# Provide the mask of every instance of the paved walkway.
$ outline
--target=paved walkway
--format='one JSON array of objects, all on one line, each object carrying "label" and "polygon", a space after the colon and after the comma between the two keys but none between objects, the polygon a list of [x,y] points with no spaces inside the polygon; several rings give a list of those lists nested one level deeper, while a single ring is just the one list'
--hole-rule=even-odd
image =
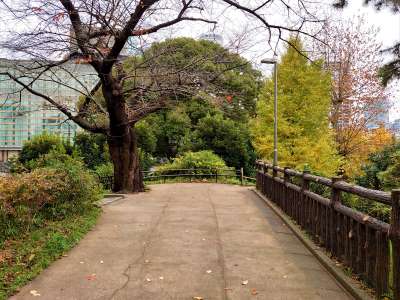
[{"label": "paved walkway", "polygon": [[98,224],[68,256],[57,261],[12,299],[29,299],[36,298],[30,292],[34,290],[41,295],[37,299],[72,299],[130,299],[134,300],[195,299],[213,300],[226,299],[308,299],[341,300],[350,299],[309,252],[283,224],[277,216],[251,191],[245,187],[211,184],[170,184],[151,186],[151,192],[135,195],[106,206]]}]

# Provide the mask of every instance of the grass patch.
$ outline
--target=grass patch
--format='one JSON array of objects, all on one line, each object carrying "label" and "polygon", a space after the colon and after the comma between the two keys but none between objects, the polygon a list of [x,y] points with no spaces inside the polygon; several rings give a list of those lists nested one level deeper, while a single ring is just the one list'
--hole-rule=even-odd
[{"label": "grass patch", "polygon": [[70,215],[66,219],[59,221],[47,221],[43,227],[34,229],[17,239],[3,242],[0,246],[0,300],[5,299],[18,291],[18,289],[34,278],[53,262],[64,254],[79,242],[84,235],[94,226],[101,211],[98,207],[93,206],[89,209],[85,210],[83,214],[79,215]]}]

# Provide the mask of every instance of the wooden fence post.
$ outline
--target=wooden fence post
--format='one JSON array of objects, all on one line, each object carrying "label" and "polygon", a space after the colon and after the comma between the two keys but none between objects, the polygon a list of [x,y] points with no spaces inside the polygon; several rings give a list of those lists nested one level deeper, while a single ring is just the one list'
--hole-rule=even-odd
[{"label": "wooden fence post", "polygon": [[266,195],[267,192],[266,187],[266,182],[265,184],[266,180],[265,175],[268,171],[268,166],[265,165],[265,162],[263,165],[263,174],[262,187],[261,189],[263,194]]},{"label": "wooden fence post", "polygon": [[332,178],[331,200],[330,207],[329,232],[330,230],[329,244],[329,248],[333,256],[337,256],[341,255],[338,252],[339,246],[337,242],[337,235],[339,229],[340,231],[340,220],[337,218],[335,208],[336,205],[341,202],[340,197],[340,190],[336,189],[334,186],[335,183],[342,180],[342,178],[338,176],[336,176]]},{"label": "wooden fence post", "polygon": [[393,270],[392,269],[393,276],[393,285],[394,299],[400,299],[400,188],[392,191],[391,195],[392,199],[392,209],[389,235],[392,243],[392,248]]},{"label": "wooden fence post", "polygon": [[282,200],[281,207],[283,211],[287,212],[287,204],[291,202],[290,201],[289,197],[290,197],[289,193],[289,189],[286,185],[286,183],[290,183],[290,175],[285,172],[290,168],[288,167],[284,167],[284,196]]},{"label": "wooden fence post", "polygon": [[306,199],[306,195],[303,193],[309,189],[309,182],[305,177],[305,175],[310,174],[310,171],[306,170],[302,172],[301,183],[301,192],[300,203],[296,203],[297,218],[297,222],[304,228],[309,228],[307,227],[309,215],[307,202]]},{"label": "wooden fence post", "polygon": [[275,168],[276,166],[271,167],[273,168],[273,177],[277,177],[278,176],[278,172]]},{"label": "wooden fence post", "polygon": [[244,167],[240,168],[240,177],[241,185],[243,185],[243,179],[244,173],[243,168]]}]

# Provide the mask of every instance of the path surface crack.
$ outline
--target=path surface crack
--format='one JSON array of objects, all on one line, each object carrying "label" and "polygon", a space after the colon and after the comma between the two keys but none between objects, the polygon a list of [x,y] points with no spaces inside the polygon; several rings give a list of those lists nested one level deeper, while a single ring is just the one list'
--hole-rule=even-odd
[{"label": "path surface crack", "polygon": [[214,203],[213,204],[212,198],[210,192],[210,188],[207,188],[206,193],[207,191],[207,199],[211,206],[214,218],[216,231],[216,246],[218,259],[218,263],[221,268],[221,273],[224,285],[223,289],[223,299],[228,299],[227,293],[227,289],[226,271],[225,258],[224,258],[222,242],[219,228],[219,224],[217,215]]},{"label": "path surface crack", "polygon": [[122,274],[122,275],[126,277],[126,280],[124,284],[113,292],[110,297],[110,300],[114,298],[119,292],[126,288],[126,287],[129,283],[131,281],[131,277],[129,273],[132,267],[142,261],[140,270],[139,274],[143,273],[142,272],[143,266],[143,260],[146,254],[147,249],[150,245],[158,226],[161,222],[162,218],[163,218],[172,198],[173,197],[169,197],[162,209],[160,214],[157,220],[153,226],[150,229],[143,243],[143,248],[141,253],[139,257],[129,264],[124,270]]}]

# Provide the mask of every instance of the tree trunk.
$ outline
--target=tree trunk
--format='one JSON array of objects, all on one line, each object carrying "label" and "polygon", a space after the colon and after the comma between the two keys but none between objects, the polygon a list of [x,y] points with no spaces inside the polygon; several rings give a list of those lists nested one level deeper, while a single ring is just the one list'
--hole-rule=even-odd
[{"label": "tree trunk", "polygon": [[114,175],[113,192],[129,193],[136,192],[143,192],[144,190],[143,178],[139,163],[139,155],[137,145],[137,140],[134,127],[128,126],[124,129],[125,134],[120,136],[112,136],[108,137],[108,142],[110,154],[114,167]]}]

